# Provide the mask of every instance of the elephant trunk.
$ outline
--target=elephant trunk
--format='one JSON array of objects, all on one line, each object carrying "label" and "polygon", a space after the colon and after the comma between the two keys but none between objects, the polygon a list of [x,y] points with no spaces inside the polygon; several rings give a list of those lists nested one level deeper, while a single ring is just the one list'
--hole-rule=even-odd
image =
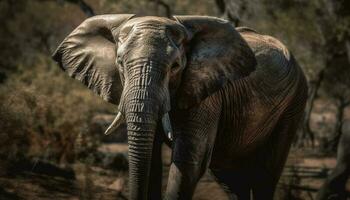
[{"label": "elephant trunk", "polygon": [[[147,199],[148,190],[149,186],[149,178],[152,156],[153,143],[155,135],[156,128],[156,124],[157,118],[153,115],[155,114],[138,112],[136,109],[134,112],[127,112],[126,115],[127,128],[128,132],[129,156],[129,173],[130,199],[134,200],[138,200]],[[147,107],[152,106],[146,104],[142,102],[131,102],[129,106],[137,108]]]},{"label": "elephant trunk", "polygon": [[[137,200],[147,199],[150,179],[150,172],[152,157],[153,144],[156,132],[157,124],[161,117],[170,110],[167,86],[164,81],[164,75],[159,65],[154,62],[143,63],[134,64],[133,66],[128,67],[128,72],[123,99],[121,104],[120,111],[125,114],[125,120],[127,125],[129,152],[129,189],[130,199]],[[137,67],[134,65],[140,65],[142,66]]]}]

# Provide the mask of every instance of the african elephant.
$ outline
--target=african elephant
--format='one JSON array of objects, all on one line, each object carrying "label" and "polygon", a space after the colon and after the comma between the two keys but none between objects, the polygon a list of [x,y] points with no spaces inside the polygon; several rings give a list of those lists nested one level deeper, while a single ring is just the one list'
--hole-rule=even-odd
[{"label": "african elephant", "polygon": [[[219,18],[203,16],[175,16],[170,18],[116,14],[96,16],[86,20],[60,44],[53,57],[70,76],[79,80],[108,102],[118,105],[119,113],[106,132],[110,132],[123,122],[127,123],[129,151],[129,191],[130,199],[161,199],[161,181],[162,177],[161,146],[162,142],[170,143],[173,151],[165,199],[191,199],[198,181],[205,171],[210,168],[215,176],[233,198],[234,194],[240,199],[248,199],[251,189],[255,199],[272,199],[273,194],[287,155],[307,98],[307,85],[302,71],[284,45],[272,37],[261,35],[247,28],[235,29],[232,24]],[[122,92],[117,91],[122,86]]]},{"label": "african elephant", "polygon": [[343,200],[347,199],[346,184],[350,175],[350,121],[346,121],[343,126],[343,133],[340,138],[337,149],[337,163],[335,167],[327,178],[324,184],[318,193],[317,200]]}]

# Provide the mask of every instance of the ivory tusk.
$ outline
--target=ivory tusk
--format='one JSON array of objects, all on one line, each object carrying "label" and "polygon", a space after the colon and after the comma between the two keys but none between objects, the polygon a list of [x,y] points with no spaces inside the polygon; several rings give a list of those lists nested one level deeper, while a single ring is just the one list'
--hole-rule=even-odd
[{"label": "ivory tusk", "polygon": [[165,113],[162,118],[162,123],[163,129],[168,139],[171,141],[173,140],[173,132],[170,120],[169,114],[167,113]]},{"label": "ivory tusk", "polygon": [[123,123],[124,119],[121,112],[118,112],[117,116],[115,118],[111,124],[106,130],[104,134],[107,135],[109,134],[118,128],[120,125],[121,124]]}]

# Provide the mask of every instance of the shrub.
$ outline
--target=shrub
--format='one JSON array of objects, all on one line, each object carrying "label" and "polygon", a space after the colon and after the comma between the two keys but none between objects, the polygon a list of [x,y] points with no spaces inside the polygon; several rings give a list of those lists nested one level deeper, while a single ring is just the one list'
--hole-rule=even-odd
[{"label": "shrub", "polygon": [[91,132],[89,128],[89,124],[92,117],[96,112],[108,112],[113,111],[114,107],[102,101],[100,98],[93,94],[81,84],[70,78],[64,73],[46,56],[40,55],[34,66],[21,66],[19,72],[10,75],[6,83],[0,86],[0,156],[10,160],[23,157],[39,157],[48,160],[60,162],[72,162],[83,152],[95,150],[98,144],[98,140],[99,136]]}]

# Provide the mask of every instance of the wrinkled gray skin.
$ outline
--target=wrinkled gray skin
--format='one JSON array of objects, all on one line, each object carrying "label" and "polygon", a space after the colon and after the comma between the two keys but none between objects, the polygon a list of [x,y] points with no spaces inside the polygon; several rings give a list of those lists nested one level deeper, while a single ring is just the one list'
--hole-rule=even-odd
[{"label": "wrinkled gray skin", "polygon": [[[255,199],[271,199],[284,164],[302,112],[305,104],[307,88],[303,73],[288,50],[276,39],[256,33],[246,28],[236,29],[227,21],[212,17],[196,16],[176,16],[171,19],[159,17],[140,17],[132,15],[101,15],[86,20],[64,40],[55,53],[54,58],[71,77],[78,79],[108,102],[119,105],[118,125],[121,118],[125,119],[128,131],[129,155],[129,173],[130,199],[161,199],[161,143],[166,142],[172,146],[173,153],[165,199],[191,199],[197,182],[209,167],[231,197],[235,193],[239,199],[248,199],[251,188]],[[162,119],[169,114],[175,140],[169,141],[161,128],[171,130]],[[117,89],[123,87],[121,95]]]},{"label": "wrinkled gray skin", "polygon": [[343,133],[339,141],[337,149],[337,163],[335,168],[331,172],[331,173],[326,180],[323,186],[320,190],[317,197],[318,200],[347,200],[346,193],[346,184],[350,175],[350,121],[347,121],[347,123],[344,123],[343,129]]}]

